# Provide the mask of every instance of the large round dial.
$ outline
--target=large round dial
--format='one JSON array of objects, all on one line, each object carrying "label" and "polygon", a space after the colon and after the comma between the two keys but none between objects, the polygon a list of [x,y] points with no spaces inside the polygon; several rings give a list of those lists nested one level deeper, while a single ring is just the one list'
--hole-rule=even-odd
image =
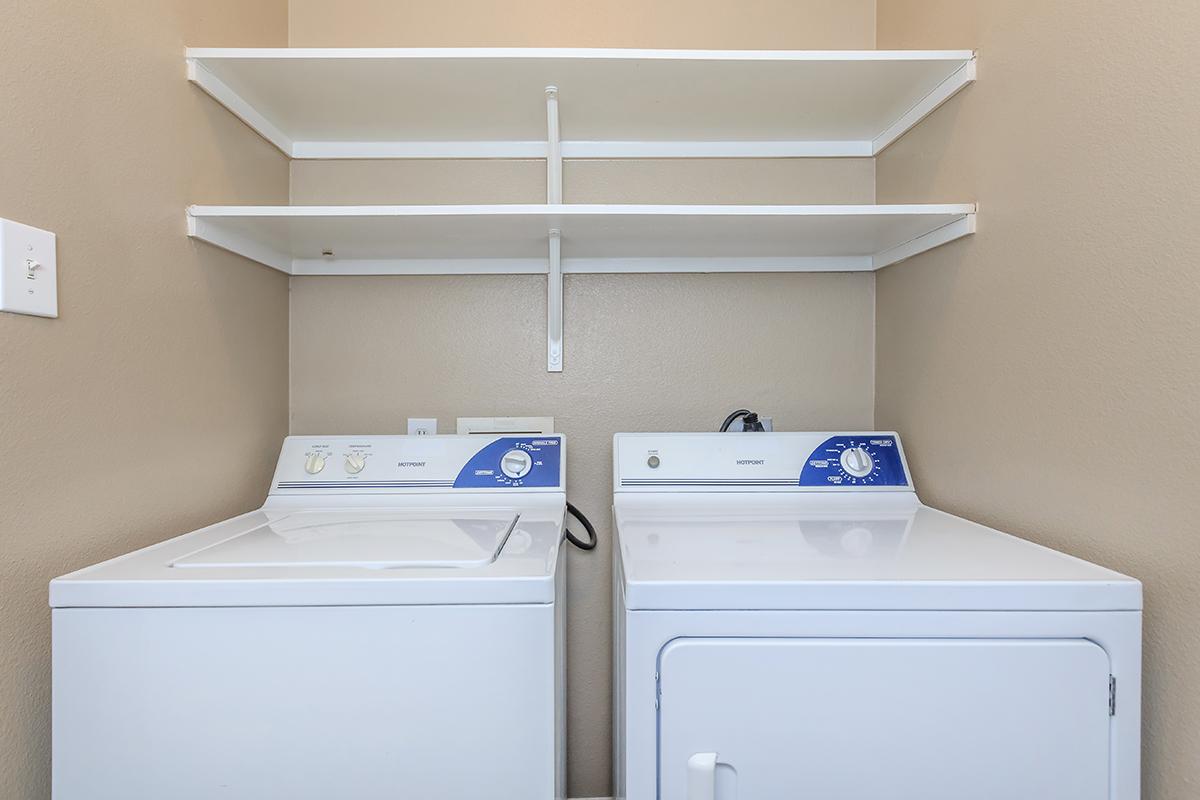
[{"label": "large round dial", "polygon": [[305,471],[311,475],[315,475],[319,473],[324,469],[326,461],[326,457],[323,453],[316,452],[308,454],[305,463]]},{"label": "large round dial", "polygon": [[841,468],[852,477],[862,478],[871,474],[875,466],[874,460],[864,447],[858,446],[843,449],[840,458]]},{"label": "large round dial", "polygon": [[520,479],[529,473],[533,464],[531,455],[524,450],[514,448],[506,452],[501,458],[500,467],[504,475],[512,479]]},{"label": "large round dial", "polygon": [[345,457],[344,467],[345,471],[350,474],[358,474],[365,468],[365,457],[358,453],[350,453]]}]

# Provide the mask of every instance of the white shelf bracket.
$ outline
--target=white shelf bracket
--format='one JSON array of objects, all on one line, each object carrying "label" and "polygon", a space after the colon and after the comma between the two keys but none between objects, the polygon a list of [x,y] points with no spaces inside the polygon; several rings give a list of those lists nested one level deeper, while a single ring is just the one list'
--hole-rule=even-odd
[{"label": "white shelf bracket", "polygon": [[197,60],[190,57],[186,59],[188,80],[195,84],[221,104],[290,158],[295,157],[294,143],[285,133],[234,90],[216,76]]},{"label": "white shelf bracket", "polygon": [[877,270],[961,238],[976,233],[976,213],[972,212],[955,221],[899,245],[875,254],[872,258],[872,268]]},{"label": "white shelf bracket", "polygon": [[545,88],[547,108],[548,143],[547,154],[547,203],[553,205],[562,204],[562,148],[560,136],[558,101],[558,90],[556,86],[550,85]]},{"label": "white shelf bracket", "polygon": [[872,141],[870,154],[875,157],[965,87],[975,82],[977,75],[976,58],[973,57],[962,66]]},{"label": "white shelf bracket", "polygon": [[563,287],[561,257],[561,237],[559,229],[551,229],[548,236],[549,252],[549,263],[547,289],[547,320],[548,372],[563,372]]}]

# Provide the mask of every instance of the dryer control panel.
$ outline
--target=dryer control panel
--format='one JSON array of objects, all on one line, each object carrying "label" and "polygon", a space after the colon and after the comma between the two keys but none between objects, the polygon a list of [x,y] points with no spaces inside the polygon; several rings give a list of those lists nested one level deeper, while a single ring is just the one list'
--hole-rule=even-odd
[{"label": "dryer control panel", "polygon": [[826,433],[765,433],[710,433],[618,434],[614,440],[614,489],[657,491],[913,491],[899,438],[894,432]]},{"label": "dryer control panel", "polygon": [[367,490],[408,492],[548,490],[562,491],[565,484],[564,438],[558,434],[530,436],[330,436],[291,436],[285,440],[272,484],[271,494],[362,492]]},{"label": "dryer control panel", "polygon": [[904,486],[910,485],[896,434],[859,434],[853,435],[833,436],[827,439],[808,456],[800,474],[799,486]]}]

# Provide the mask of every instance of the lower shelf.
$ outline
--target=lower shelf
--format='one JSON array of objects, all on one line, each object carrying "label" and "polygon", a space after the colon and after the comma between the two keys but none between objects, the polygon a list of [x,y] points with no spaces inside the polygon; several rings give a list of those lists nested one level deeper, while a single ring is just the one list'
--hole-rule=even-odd
[{"label": "lower shelf", "polygon": [[563,273],[742,272],[865,271],[878,269],[975,232],[974,204],[937,205],[795,205],[789,206],[679,205],[287,206],[193,206],[188,209],[189,235],[292,275],[350,275],[548,273],[548,231],[560,230]]}]

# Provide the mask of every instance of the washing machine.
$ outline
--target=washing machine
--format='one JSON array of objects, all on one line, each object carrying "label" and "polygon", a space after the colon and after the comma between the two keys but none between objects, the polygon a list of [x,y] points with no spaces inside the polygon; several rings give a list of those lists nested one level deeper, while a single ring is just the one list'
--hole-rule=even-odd
[{"label": "washing machine", "polygon": [[615,793],[629,800],[755,800],[805,798],[828,800],[1136,800],[1139,795],[1141,585],[1129,577],[925,506],[916,494],[898,435],[887,432],[824,433],[620,434],[614,440],[615,592]]},{"label": "washing machine", "polygon": [[561,798],[564,793],[563,736],[564,441],[560,435],[511,437],[293,436],[285,440],[267,499],[260,509],[57,579],[50,584],[53,632],[53,796],[58,800],[302,799],[443,798],[456,800]]}]

